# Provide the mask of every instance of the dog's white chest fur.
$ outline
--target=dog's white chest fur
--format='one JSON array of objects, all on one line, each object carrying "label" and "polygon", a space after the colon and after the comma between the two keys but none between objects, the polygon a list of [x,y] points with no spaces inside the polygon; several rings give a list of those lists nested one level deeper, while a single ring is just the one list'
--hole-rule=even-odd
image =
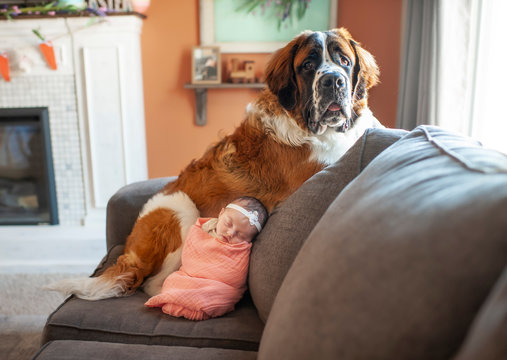
[{"label": "dog's white chest fur", "polygon": [[312,155],[311,159],[327,165],[334,163],[345,154],[348,150],[363,134],[367,128],[376,127],[383,127],[369,109],[364,109],[360,117],[357,118],[353,127],[345,132],[336,132],[334,128],[328,128],[324,134],[316,136],[310,139],[312,150]]},{"label": "dog's white chest fur", "polygon": [[310,158],[311,161],[316,161],[327,166],[335,162],[345,154],[348,150],[363,134],[367,128],[378,127],[383,127],[368,108],[363,109],[362,114],[356,120],[353,127],[344,132],[338,132],[333,128],[328,127],[324,134],[308,136],[308,133],[299,128],[289,116],[274,117],[267,114],[253,104],[249,104],[247,108],[247,113],[252,114],[261,114],[261,120],[266,128],[270,130],[275,136],[277,140],[288,145],[295,146],[301,146],[305,144],[310,144],[312,154]]}]

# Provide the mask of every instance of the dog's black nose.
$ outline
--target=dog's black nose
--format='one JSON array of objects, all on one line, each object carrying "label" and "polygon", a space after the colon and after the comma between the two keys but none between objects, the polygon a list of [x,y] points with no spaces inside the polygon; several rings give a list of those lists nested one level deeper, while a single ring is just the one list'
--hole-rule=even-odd
[{"label": "dog's black nose", "polygon": [[321,77],[320,83],[323,88],[331,88],[335,87],[340,89],[341,88],[345,87],[345,81],[342,74],[336,73],[329,73]]}]

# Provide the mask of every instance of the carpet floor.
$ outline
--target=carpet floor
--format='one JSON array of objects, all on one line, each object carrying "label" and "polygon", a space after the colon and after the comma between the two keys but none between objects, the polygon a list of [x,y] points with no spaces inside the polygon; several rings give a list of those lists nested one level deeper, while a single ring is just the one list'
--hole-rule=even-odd
[{"label": "carpet floor", "polygon": [[78,273],[43,273],[15,274],[0,274],[0,360],[19,360],[32,359],[39,349],[42,331],[47,318],[65,299],[63,295],[41,289],[45,285],[64,278],[88,276],[90,274]]}]

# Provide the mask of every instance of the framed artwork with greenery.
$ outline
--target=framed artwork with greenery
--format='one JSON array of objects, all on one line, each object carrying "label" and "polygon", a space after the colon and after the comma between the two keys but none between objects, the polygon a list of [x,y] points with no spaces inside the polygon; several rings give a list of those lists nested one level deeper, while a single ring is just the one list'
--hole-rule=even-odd
[{"label": "framed artwork with greenery", "polygon": [[265,53],[272,52],[283,46],[303,30],[324,31],[337,26],[337,0],[200,0],[200,30],[201,46],[220,46],[221,51],[225,53]]}]

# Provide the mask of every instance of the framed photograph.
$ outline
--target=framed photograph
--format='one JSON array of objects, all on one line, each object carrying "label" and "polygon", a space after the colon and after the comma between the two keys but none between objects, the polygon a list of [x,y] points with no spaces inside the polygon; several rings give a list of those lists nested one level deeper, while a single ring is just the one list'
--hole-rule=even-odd
[{"label": "framed photograph", "polygon": [[192,84],[217,84],[221,83],[221,72],[220,49],[218,46],[197,46],[192,48]]},{"label": "framed photograph", "polygon": [[200,32],[201,46],[219,46],[223,53],[270,53],[282,47],[304,30],[325,31],[337,27],[338,0],[312,0],[303,18],[299,20],[295,16],[285,20],[279,28],[277,14],[267,7],[273,7],[275,1],[267,2],[264,6],[260,6],[250,13],[239,7],[243,2],[236,0],[200,0]]}]

